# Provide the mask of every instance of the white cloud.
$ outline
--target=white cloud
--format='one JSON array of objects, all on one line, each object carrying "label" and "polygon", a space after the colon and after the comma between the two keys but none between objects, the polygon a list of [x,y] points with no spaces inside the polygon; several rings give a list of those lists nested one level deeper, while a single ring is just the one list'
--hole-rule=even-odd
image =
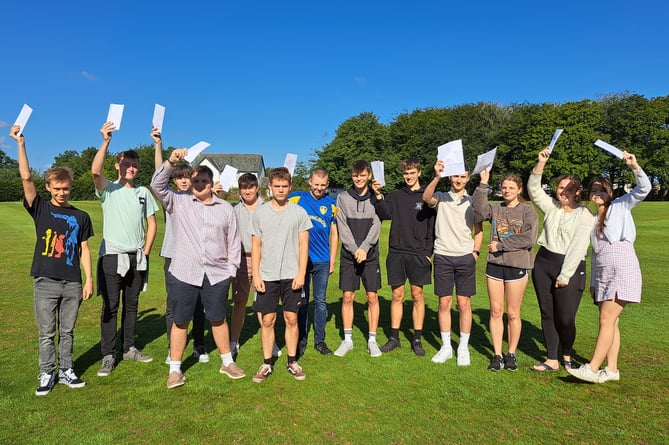
[{"label": "white cloud", "polygon": [[9,128],[10,126],[10,124],[8,122],[0,120],[0,128]]},{"label": "white cloud", "polygon": [[90,81],[92,81],[96,80],[96,76],[91,73],[90,73],[87,71],[83,71],[79,74],[81,74],[81,76]]}]

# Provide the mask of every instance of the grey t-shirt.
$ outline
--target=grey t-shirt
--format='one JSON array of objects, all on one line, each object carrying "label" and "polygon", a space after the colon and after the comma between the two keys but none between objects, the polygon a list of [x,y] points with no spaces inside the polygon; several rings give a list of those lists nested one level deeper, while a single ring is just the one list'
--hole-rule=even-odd
[{"label": "grey t-shirt", "polygon": [[292,202],[287,202],[285,210],[281,211],[275,211],[269,203],[255,209],[252,215],[252,234],[262,239],[260,270],[260,275],[263,281],[275,281],[295,278],[298,272],[299,252],[299,233],[312,229],[312,224],[305,210]]}]

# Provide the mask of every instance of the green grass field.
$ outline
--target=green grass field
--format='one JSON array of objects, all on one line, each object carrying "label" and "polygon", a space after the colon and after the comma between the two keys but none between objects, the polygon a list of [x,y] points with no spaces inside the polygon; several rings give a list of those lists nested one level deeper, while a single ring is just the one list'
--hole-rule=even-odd
[{"label": "green grass field", "polygon": [[[238,364],[248,372],[245,380],[233,381],[217,372],[221,362],[214,354],[209,364],[197,364],[190,355],[184,366],[188,380],[184,387],[170,391],[164,387],[167,372],[162,261],[157,255],[162,237],[162,223],[152,257],[150,287],[141,297],[136,345],[155,358],[150,364],[124,362],[106,379],[95,376],[99,365],[99,297],[83,303],[75,333],[75,370],[89,384],[81,390],[59,385],[46,397],[37,397],[37,331],[33,316],[30,266],[35,234],[31,219],[19,203],[0,203],[0,251],[5,252],[1,270],[0,324],[3,334],[0,338],[0,444],[207,443],[391,444],[474,443],[619,443],[652,444],[669,443],[669,353],[667,275],[669,260],[669,203],[644,203],[634,210],[638,233],[636,246],[644,278],[642,304],[627,307],[622,316],[621,381],[595,385],[577,382],[565,372],[539,374],[529,372],[529,367],[544,357],[539,312],[532,286],[528,286],[523,306],[523,332],[518,353],[519,371],[493,373],[486,370],[492,352],[487,325],[489,310],[483,272],[484,260],[479,263],[478,295],[473,298],[472,367],[457,367],[454,359],[440,366],[429,361],[440,345],[437,321],[437,301],[430,286],[426,286],[425,357],[418,358],[410,351],[411,305],[405,302],[401,349],[372,360],[366,352],[366,314],[362,293],[357,302],[354,332],[355,349],[344,358],[318,355],[311,345],[301,363],[308,377],[304,382],[295,381],[283,370],[285,355],[278,360],[274,376],[259,386],[250,378],[262,361],[257,320],[249,308]],[[585,294],[578,315],[577,360],[590,358],[597,333],[597,309]],[[340,296],[335,273],[328,291],[329,318],[326,332],[329,345],[334,349],[340,341]],[[389,333],[390,288],[382,288],[379,342],[384,343]],[[96,252],[102,235],[100,203],[82,202],[76,205],[92,214],[96,235],[90,242]],[[382,250],[385,259],[388,224],[384,223]],[[454,311],[453,341],[457,344],[457,311]]]}]

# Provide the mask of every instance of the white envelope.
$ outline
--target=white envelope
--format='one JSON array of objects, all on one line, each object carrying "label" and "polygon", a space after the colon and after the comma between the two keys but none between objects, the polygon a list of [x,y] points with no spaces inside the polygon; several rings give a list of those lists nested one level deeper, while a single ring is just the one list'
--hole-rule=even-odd
[{"label": "white envelope", "polygon": [[621,159],[623,159],[623,152],[617,148],[599,139],[593,144],[601,148],[617,157]]},{"label": "white envelope", "polygon": [[464,160],[462,144],[462,140],[455,140],[442,145],[438,147],[438,159],[444,161],[444,169],[441,174],[442,177],[457,175],[463,174],[467,170],[464,163]]},{"label": "white envelope", "polygon": [[235,179],[238,169],[235,168],[227,164],[224,169],[219,176],[219,181],[224,191],[227,192],[229,191]]},{"label": "white envelope", "polygon": [[497,146],[495,148],[489,151],[478,156],[476,165],[471,173],[472,175],[477,174],[487,169],[489,171],[491,170],[496,154]]},{"label": "white envelope", "polygon": [[162,132],[163,123],[164,119],[165,111],[165,107],[158,104],[155,104],[154,108],[154,112],[152,122],[153,126],[157,128],[158,132]]},{"label": "white envelope", "polygon": [[115,127],[113,131],[117,131],[121,129],[121,124],[124,107],[124,105],[120,104],[110,104],[109,110],[107,118],[107,122],[112,122]]},{"label": "white envelope", "polygon": [[382,161],[373,161],[372,163],[371,161],[371,165],[373,176],[373,178],[379,182],[382,186],[385,186],[384,171],[384,162]]},{"label": "white envelope", "polygon": [[287,153],[284,162],[284,167],[287,168],[291,176],[295,175],[294,174],[295,169],[297,161],[297,154]]},{"label": "white envelope", "polygon": [[19,125],[21,128],[19,136],[23,134],[23,130],[24,131],[30,116],[33,110],[26,104],[24,104],[14,124],[15,125]]},{"label": "white envelope", "polygon": [[199,154],[205,149],[210,146],[210,144],[204,141],[200,141],[189,149],[187,155],[185,156],[185,160],[190,163],[192,163]]},{"label": "white envelope", "polygon": [[556,129],[553,135],[549,145],[549,153],[552,153],[554,147],[557,140],[562,133],[563,131],[563,129]]}]

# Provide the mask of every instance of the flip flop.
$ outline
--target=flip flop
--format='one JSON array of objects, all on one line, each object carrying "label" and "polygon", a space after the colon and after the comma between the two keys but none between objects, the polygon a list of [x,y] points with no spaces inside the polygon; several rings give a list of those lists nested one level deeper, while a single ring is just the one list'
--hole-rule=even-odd
[{"label": "flip flop", "polygon": [[545,363],[539,363],[529,369],[534,372],[555,372],[559,370],[558,368],[554,368]]}]

